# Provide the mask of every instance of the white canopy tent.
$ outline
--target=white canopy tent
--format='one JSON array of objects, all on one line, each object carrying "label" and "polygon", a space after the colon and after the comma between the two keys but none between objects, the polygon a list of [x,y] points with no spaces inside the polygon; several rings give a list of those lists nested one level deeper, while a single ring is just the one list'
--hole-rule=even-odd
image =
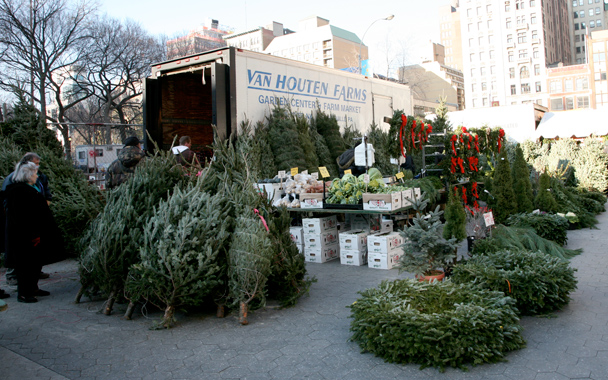
[{"label": "white canopy tent", "polygon": [[557,137],[564,138],[583,138],[591,135],[598,136],[603,136],[608,135],[608,109],[589,109],[587,110],[578,110],[559,112],[546,112],[542,118],[535,132],[536,139],[541,137],[553,139]]}]

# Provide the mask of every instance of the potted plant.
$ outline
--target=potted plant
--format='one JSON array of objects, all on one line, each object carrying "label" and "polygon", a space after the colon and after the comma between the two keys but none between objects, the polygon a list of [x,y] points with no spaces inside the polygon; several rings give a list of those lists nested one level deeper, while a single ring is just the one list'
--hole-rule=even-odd
[{"label": "potted plant", "polygon": [[455,252],[458,246],[456,238],[445,239],[443,236],[443,225],[440,219],[443,212],[437,207],[435,210],[423,215],[422,211],[427,207],[428,201],[425,195],[419,200],[415,200],[413,206],[416,211],[416,215],[413,219],[412,225],[405,227],[401,234],[404,238],[405,242],[401,247],[404,253],[401,257],[397,266],[400,271],[405,271],[414,273],[419,280],[432,280],[434,276],[437,280],[441,280],[445,275],[443,270],[445,266],[453,260]]}]

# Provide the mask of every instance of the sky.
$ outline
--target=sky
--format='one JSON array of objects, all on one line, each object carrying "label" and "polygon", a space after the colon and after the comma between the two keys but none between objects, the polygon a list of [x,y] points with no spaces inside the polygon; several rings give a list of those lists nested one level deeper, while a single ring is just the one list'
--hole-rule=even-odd
[{"label": "sky", "polygon": [[[387,57],[406,57],[409,63],[417,63],[429,41],[439,42],[439,29],[438,10],[441,5],[449,4],[451,0],[382,0],[370,1],[350,0],[311,0],[295,1],[249,0],[198,1],[192,0],[99,0],[99,12],[122,20],[129,18],[139,22],[143,28],[156,35],[161,34],[173,37],[194,28],[210,18],[218,20],[220,24],[233,28],[237,33],[267,25],[274,21],[281,23],[286,28],[298,31],[298,21],[309,16],[318,16],[329,20],[330,24],[352,32],[361,38],[365,35],[363,42],[368,46],[372,66],[375,72],[386,75]],[[375,21],[390,15],[396,16],[390,21]]]}]

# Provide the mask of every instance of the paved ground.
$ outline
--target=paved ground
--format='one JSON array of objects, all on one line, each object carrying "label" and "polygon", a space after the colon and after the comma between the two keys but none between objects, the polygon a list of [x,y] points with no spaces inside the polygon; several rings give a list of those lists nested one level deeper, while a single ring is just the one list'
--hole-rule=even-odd
[{"label": "paved ground", "polygon": [[[474,367],[468,372],[452,369],[440,374],[436,369],[419,370],[418,366],[388,364],[370,354],[361,354],[357,345],[349,341],[349,310],[345,307],[357,299],[357,291],[374,286],[382,280],[404,277],[395,270],[385,271],[360,267],[342,266],[337,262],[322,264],[308,264],[309,273],[317,277],[308,297],[303,298],[296,307],[282,310],[270,308],[252,313],[248,327],[239,325],[235,314],[219,320],[213,314],[202,312],[178,315],[178,325],[171,330],[148,330],[161,314],[140,309],[131,322],[121,319],[127,305],[116,305],[114,316],[99,314],[103,301],[88,301],[78,304],[71,303],[79,287],[74,262],[65,262],[44,268],[53,275],[40,285],[53,293],[36,304],[17,303],[15,292],[8,301],[9,309],[0,314],[0,379],[284,379],[510,379],[608,379],[608,258],[606,254],[608,243],[608,212],[599,216],[599,230],[569,231],[569,248],[584,248],[584,253],[571,261],[578,270],[579,287],[569,305],[551,318],[524,318],[522,322],[527,348],[508,354],[507,362]],[[5,290],[4,274],[0,271],[0,283]]]}]

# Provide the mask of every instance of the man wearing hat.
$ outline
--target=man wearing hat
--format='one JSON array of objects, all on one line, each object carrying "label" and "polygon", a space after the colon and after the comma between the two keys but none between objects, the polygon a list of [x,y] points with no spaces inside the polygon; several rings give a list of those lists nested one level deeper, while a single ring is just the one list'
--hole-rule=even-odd
[{"label": "man wearing hat", "polygon": [[141,142],[136,136],[131,136],[125,140],[123,149],[118,154],[118,158],[109,167],[106,173],[106,187],[110,189],[114,188],[126,181],[134,172],[136,166],[144,156],[144,152],[141,148]]}]

